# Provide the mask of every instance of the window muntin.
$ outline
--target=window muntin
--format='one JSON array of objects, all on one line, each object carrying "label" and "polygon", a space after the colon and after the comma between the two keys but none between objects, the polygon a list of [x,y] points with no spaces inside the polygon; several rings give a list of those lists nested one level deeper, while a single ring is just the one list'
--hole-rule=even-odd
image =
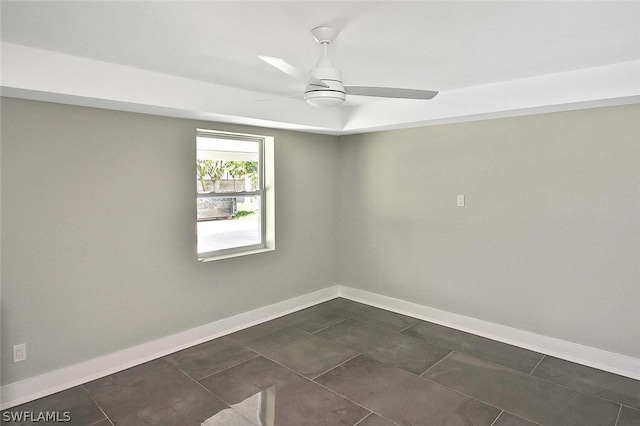
[{"label": "window muntin", "polygon": [[273,138],[210,131],[199,129],[196,138],[197,235],[197,252],[200,260],[210,260],[261,251],[274,248],[273,211]]}]

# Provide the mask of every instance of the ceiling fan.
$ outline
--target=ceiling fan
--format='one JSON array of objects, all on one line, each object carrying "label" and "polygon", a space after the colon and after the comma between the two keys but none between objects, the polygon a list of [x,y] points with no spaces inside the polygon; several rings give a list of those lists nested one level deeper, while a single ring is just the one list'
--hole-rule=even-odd
[{"label": "ceiling fan", "polygon": [[313,37],[323,47],[323,52],[316,65],[308,74],[302,71],[279,58],[259,55],[259,58],[283,72],[307,84],[304,94],[305,101],[311,105],[319,107],[330,107],[338,105],[345,101],[347,95],[371,96],[376,97],[429,100],[436,96],[439,92],[426,90],[383,87],[359,86],[345,86],[342,81],[342,76],[340,70],[334,66],[328,55],[328,45],[338,36],[338,30],[332,27],[320,26],[311,30]]}]

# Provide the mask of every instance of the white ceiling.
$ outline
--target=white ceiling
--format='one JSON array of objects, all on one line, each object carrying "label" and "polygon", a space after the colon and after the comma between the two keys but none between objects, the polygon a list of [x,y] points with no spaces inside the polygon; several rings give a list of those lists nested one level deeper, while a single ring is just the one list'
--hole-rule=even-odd
[{"label": "white ceiling", "polygon": [[[4,1],[0,4],[2,51],[2,95],[112,108],[338,134],[532,112],[640,102],[640,1],[543,2],[321,1],[236,1],[164,2]],[[258,102],[264,99],[301,93],[305,86],[257,59],[259,54],[279,57],[302,69],[312,69],[321,51],[308,31],[319,25],[335,26],[341,32],[328,51],[334,63],[342,71],[345,84],[401,87],[441,91],[431,102],[352,97],[340,107],[328,110],[307,106],[302,99],[288,98]]]}]

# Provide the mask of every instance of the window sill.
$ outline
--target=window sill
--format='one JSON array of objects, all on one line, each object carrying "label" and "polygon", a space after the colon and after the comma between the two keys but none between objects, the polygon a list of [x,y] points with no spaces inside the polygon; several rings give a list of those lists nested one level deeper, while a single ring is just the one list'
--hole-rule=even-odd
[{"label": "window sill", "polygon": [[244,251],[240,251],[236,252],[210,256],[204,257],[198,257],[198,261],[203,263],[213,261],[231,258],[244,256],[261,253],[272,251],[276,249],[273,247],[266,247],[264,248],[252,249]]}]

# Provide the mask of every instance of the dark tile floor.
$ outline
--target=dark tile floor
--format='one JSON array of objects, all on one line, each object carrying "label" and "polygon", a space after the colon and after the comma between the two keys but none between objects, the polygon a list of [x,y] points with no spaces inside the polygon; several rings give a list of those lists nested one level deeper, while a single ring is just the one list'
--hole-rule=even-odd
[{"label": "dark tile floor", "polygon": [[37,418],[39,413],[57,413],[61,417],[67,413],[73,425],[200,425],[347,425],[370,426],[407,425],[483,425],[504,426],[547,425],[598,425],[623,426],[640,425],[640,382],[362,304],[338,298],[59,393],[3,412],[2,421],[7,424],[47,424],[43,422],[23,423],[4,421],[12,415],[28,412]]}]

